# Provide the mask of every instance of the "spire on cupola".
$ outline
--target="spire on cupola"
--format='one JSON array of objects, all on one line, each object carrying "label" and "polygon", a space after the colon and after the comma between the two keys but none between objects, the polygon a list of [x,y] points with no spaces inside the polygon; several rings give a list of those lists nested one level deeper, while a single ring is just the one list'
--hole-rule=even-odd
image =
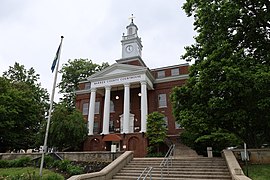
[{"label": "spire on cupola", "polygon": [[138,28],[134,23],[134,19],[135,17],[133,15],[132,13],[132,15],[129,19],[131,20],[131,23],[126,27],[127,31],[127,35],[131,35],[136,34],[137,35]]}]

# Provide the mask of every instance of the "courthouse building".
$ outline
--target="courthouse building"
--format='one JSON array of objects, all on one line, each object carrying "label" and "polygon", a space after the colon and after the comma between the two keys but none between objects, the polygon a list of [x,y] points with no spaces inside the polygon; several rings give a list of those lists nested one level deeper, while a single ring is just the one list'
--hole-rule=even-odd
[{"label": "courthouse building", "polygon": [[[189,64],[184,64],[162,67],[154,69],[149,69],[146,65],[142,58],[142,42],[137,33],[138,29],[131,18],[131,22],[126,28],[128,33],[123,34],[121,42],[122,46],[122,58],[118,60],[113,64],[105,69],[88,77],[86,81],[80,82],[78,91],[76,91],[76,107],[81,110],[88,125],[88,137],[83,146],[83,151],[111,151],[111,145],[116,145],[116,150],[119,151],[129,150],[134,152],[134,157],[144,157],[147,153],[147,147],[148,143],[145,135],[147,124],[147,114],[157,111],[164,114],[166,123],[168,130],[167,134],[169,139],[178,136],[182,128],[176,123],[172,113],[172,105],[169,98],[172,91],[173,87],[183,85],[188,77]],[[149,60],[153,63],[155,59]]]}]

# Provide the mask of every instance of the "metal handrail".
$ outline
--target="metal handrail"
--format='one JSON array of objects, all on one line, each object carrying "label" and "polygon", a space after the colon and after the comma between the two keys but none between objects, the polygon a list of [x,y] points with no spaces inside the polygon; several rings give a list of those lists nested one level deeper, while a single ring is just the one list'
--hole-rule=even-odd
[{"label": "metal handrail", "polygon": [[[149,174],[150,176],[150,180],[152,180],[152,171],[153,167],[149,166],[147,167],[146,167],[137,179],[138,180],[140,180],[142,177],[143,179],[144,180],[148,177]],[[141,176],[145,175],[144,176],[144,177]],[[149,169],[148,171],[146,170]],[[146,171],[146,175],[145,173]]]},{"label": "metal handrail", "polygon": [[171,145],[164,158],[163,157],[163,161],[160,163],[161,171],[161,179],[163,179],[163,168],[166,167],[167,167],[167,171],[169,175],[169,162],[171,167],[172,165],[172,157],[174,152],[175,144],[174,144],[172,145]]}]

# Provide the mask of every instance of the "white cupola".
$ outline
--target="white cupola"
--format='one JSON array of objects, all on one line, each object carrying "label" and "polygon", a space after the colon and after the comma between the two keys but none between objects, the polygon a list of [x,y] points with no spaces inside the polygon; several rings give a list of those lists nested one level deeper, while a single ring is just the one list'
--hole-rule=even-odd
[{"label": "white cupola", "polygon": [[122,42],[122,59],[136,57],[140,57],[141,59],[141,55],[142,47],[143,47],[141,43],[141,38],[139,38],[137,33],[138,29],[134,22],[133,22],[135,17],[134,17],[132,13],[131,22],[126,28],[127,30],[127,35],[123,34],[121,44]]}]

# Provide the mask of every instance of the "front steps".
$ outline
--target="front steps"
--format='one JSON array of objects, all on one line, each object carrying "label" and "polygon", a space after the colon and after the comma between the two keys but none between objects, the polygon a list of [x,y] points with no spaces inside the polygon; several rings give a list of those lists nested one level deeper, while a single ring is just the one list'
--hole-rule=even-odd
[{"label": "front steps", "polygon": [[[182,157],[180,158],[174,158],[172,162],[172,166],[169,167],[169,172],[167,172],[167,168],[163,168],[163,179],[166,180],[198,180],[227,180],[231,179],[227,166],[224,159],[220,158],[208,158],[198,157],[194,158],[186,157]],[[144,169],[144,168],[149,166],[153,167],[152,174],[152,180],[161,179],[161,169],[159,166],[163,158],[135,158],[111,179],[118,180],[128,180],[137,179],[141,173]],[[151,178],[146,178],[149,179]]]}]

